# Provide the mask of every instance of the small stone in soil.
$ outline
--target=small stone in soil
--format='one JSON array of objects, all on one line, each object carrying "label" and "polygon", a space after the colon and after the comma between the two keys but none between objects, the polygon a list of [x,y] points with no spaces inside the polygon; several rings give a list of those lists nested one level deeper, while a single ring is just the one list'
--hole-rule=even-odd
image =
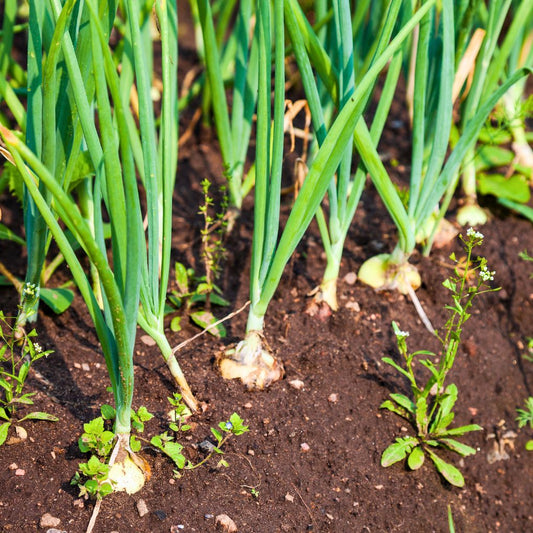
[{"label": "small stone in soil", "polygon": [[141,499],[137,501],[136,505],[138,513],[141,518],[145,516],[149,511],[146,502],[142,499]]},{"label": "small stone in soil", "polygon": [[292,503],[293,501],[294,503],[294,496],[293,496],[289,493],[288,492],[285,496],[285,500]]},{"label": "small stone in soil", "polygon": [[47,530],[46,533],[67,533],[66,531],[60,530],[55,528],[51,528]]},{"label": "small stone in soil", "polygon": [[303,389],[304,385],[304,383],[303,381],[298,379],[294,379],[294,380],[289,381],[289,385],[293,388],[297,390],[299,390]]},{"label": "small stone in soil", "polygon": [[348,272],[344,277],[344,282],[348,284],[348,285],[352,285],[356,282],[357,278],[357,276],[355,272]]},{"label": "small stone in soil", "polygon": [[215,523],[217,528],[228,533],[233,533],[237,532],[237,527],[235,523],[228,515],[224,514],[220,514],[216,516]]},{"label": "small stone in soil", "polygon": [[207,520],[214,518],[214,515],[212,514],[205,514],[204,517]]},{"label": "small stone in soil", "polygon": [[76,507],[81,508],[79,509],[84,508],[84,502],[82,498],[78,499],[73,502],[73,506]]},{"label": "small stone in soil", "polygon": [[161,510],[157,510],[152,513],[161,521],[165,520],[167,516],[165,512]]},{"label": "small stone in soil", "polygon": [[331,403],[336,403],[338,400],[338,395],[335,393],[333,393],[329,395],[328,400]]},{"label": "small stone in soil", "polygon": [[20,469],[20,468],[16,470],[15,473],[16,476],[24,476],[26,472],[25,471],[24,469]]},{"label": "small stone in soil", "polygon": [[206,439],[198,444],[198,448],[201,452],[206,453],[210,453],[214,451],[215,445],[210,441]]},{"label": "small stone in soil", "polygon": [[41,517],[40,522],[40,527],[44,529],[45,528],[53,528],[59,525],[61,521],[59,518],[53,517],[50,513],[46,513]]},{"label": "small stone in soil", "polygon": [[310,450],[310,446],[307,443],[303,442],[305,443],[301,443],[300,447],[303,452],[307,452]]},{"label": "small stone in soil", "polygon": [[185,526],[181,524],[177,524],[179,525],[175,525],[171,526],[170,531],[170,533],[177,533],[184,530]]},{"label": "small stone in soil", "polygon": [[13,464],[10,464],[8,468],[11,470],[16,470],[18,469],[18,465],[15,463],[11,463]]}]

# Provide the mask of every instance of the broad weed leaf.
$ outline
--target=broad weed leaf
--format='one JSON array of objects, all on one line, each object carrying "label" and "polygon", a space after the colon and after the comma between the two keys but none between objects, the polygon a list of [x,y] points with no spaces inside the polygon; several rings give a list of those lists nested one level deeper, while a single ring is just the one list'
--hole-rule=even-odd
[{"label": "broad weed leaf", "polygon": [[107,404],[103,404],[101,407],[101,412],[103,419],[108,420],[113,420],[116,416],[116,410],[111,405]]},{"label": "broad weed leaf", "polygon": [[387,400],[380,405],[380,409],[386,409],[406,419],[407,420],[411,420],[411,416],[408,411],[390,401],[391,400]]},{"label": "broad weed leaf", "polygon": [[182,263],[176,262],[175,265],[175,277],[178,287],[180,294],[185,294],[189,292],[188,285],[188,275],[187,270]]},{"label": "broad weed leaf", "polygon": [[408,465],[411,470],[417,470],[423,465],[425,458],[424,452],[421,446],[416,446],[411,452],[408,457],[407,461]]},{"label": "broad weed leaf", "polygon": [[453,451],[460,454],[462,456],[467,456],[476,454],[476,449],[473,448],[454,439],[445,438],[441,438],[438,440],[448,448]]},{"label": "broad weed leaf", "polygon": [[1,425],[0,426],[0,446],[3,445],[7,438],[9,428],[11,424],[10,422],[6,422]]},{"label": "broad weed leaf", "polygon": [[394,401],[409,412],[413,414],[415,413],[415,405],[413,401],[406,396],[402,394],[398,393],[391,393],[390,396]]},{"label": "broad weed leaf", "polygon": [[167,442],[162,449],[173,461],[179,469],[183,469],[185,465],[186,459],[181,453],[183,446],[176,442]]},{"label": "broad weed leaf", "polygon": [[387,467],[399,461],[403,460],[412,449],[412,448],[418,444],[418,440],[413,437],[405,437],[403,438],[397,438],[395,443],[392,444],[383,452],[381,460],[381,466]]},{"label": "broad weed leaf", "polygon": [[434,435],[443,436],[461,436],[469,432],[475,431],[479,431],[483,429],[482,427],[476,424],[472,424],[470,425],[462,426],[457,428],[453,428],[442,432],[436,431]]},{"label": "broad weed leaf", "polygon": [[418,431],[420,435],[425,435],[427,432],[428,421],[426,397],[421,396],[416,403],[416,423]]},{"label": "broad weed leaf", "polygon": [[433,452],[428,450],[431,458],[440,474],[451,484],[458,487],[463,487],[465,483],[464,478],[459,470],[454,466],[446,462]]},{"label": "broad weed leaf", "polygon": [[33,412],[23,417],[20,421],[27,420],[41,420],[46,421],[57,422],[59,419],[56,417],[47,413],[43,412]]}]

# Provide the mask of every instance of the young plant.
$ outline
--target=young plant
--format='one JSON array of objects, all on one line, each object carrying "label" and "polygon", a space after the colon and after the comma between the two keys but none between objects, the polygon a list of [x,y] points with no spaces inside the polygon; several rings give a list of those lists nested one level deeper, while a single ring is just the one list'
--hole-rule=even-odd
[{"label": "young plant", "polygon": [[[212,104],[213,114],[228,183],[229,201],[230,229],[242,206],[243,199],[250,191],[254,182],[254,168],[245,175],[245,165],[250,139],[256,102],[258,81],[257,66],[258,43],[257,28],[253,27],[254,15],[254,3],[250,0],[243,0],[239,2],[233,26],[229,26],[233,9],[234,2],[224,2],[215,28],[213,9],[209,0],[191,0],[192,11],[197,14],[198,23],[201,29],[201,56],[205,64],[207,81],[204,97],[208,95]],[[225,91],[224,80],[228,71],[233,84],[231,113]],[[223,44],[224,35],[228,35],[227,41]],[[204,111],[206,107],[204,98]]]},{"label": "young plant", "polygon": [[[529,425],[529,429],[533,429],[533,397],[530,397],[524,401],[525,409],[517,409],[518,415],[516,419],[520,429]],[[526,444],[526,449],[533,452],[533,439],[530,439]]]},{"label": "young plant", "polygon": [[359,154],[371,177],[399,232],[398,244],[391,254],[381,254],[366,261],[359,270],[359,279],[377,289],[395,289],[413,296],[415,290],[420,284],[420,277],[414,266],[407,263],[419,239],[426,240],[425,252],[429,253],[438,224],[445,214],[458,179],[458,171],[473,147],[481,129],[491,111],[504,94],[517,82],[531,73],[531,67],[524,67],[508,75],[499,87],[497,82],[483,95],[449,155],[448,146],[453,117],[453,84],[456,73],[455,33],[460,31],[462,22],[455,19],[454,1],[444,0],[428,14],[421,23],[415,49],[413,99],[413,144],[408,209],[402,205],[401,196],[388,175],[364,122],[356,130],[354,138]]},{"label": "young plant", "polygon": [[51,354],[52,350],[44,350],[34,339],[36,335],[35,329],[21,337],[15,335],[15,330],[11,328],[9,321],[1,310],[0,313],[0,386],[3,390],[0,396],[0,446],[5,443],[10,427],[15,424],[19,424],[26,420],[34,420],[57,421],[56,417],[43,412],[35,411],[23,415],[18,411],[33,405],[32,397],[37,393],[33,392],[24,392],[25,385],[31,366],[38,360]]},{"label": "young plant", "polygon": [[[430,458],[439,472],[450,484],[460,487],[464,486],[464,479],[461,473],[456,467],[442,459],[435,450],[439,448],[446,449],[464,456],[475,454],[477,450],[455,439],[465,434],[482,429],[479,425],[475,424],[457,427],[450,427],[455,417],[454,406],[458,397],[458,389],[454,383],[447,384],[447,377],[453,367],[461,341],[461,335],[464,324],[471,316],[469,312],[475,298],[482,294],[494,291],[487,283],[494,279],[495,272],[488,271],[486,259],[482,257],[472,258],[472,250],[483,243],[483,235],[469,228],[466,238],[461,237],[467,256],[466,267],[461,271],[456,267],[452,276],[443,282],[443,286],[451,293],[451,304],[446,306],[449,316],[441,335],[436,334],[443,348],[439,355],[425,350],[409,352],[406,339],[410,333],[400,330],[399,326],[393,321],[393,328],[396,336],[398,349],[404,361],[405,366],[401,366],[388,356],[382,359],[408,379],[411,391],[411,397],[395,392],[381,406],[409,421],[416,432],[415,436],[400,437],[384,451],[381,460],[382,466],[386,467],[406,458],[409,469],[416,470],[422,466],[426,456]],[[422,383],[415,366],[417,362],[429,371],[429,375]],[[477,274],[471,286],[468,281],[475,272]],[[458,262],[452,253],[451,260]]]},{"label": "young plant", "polygon": [[[298,2],[291,0],[284,5],[287,24],[309,105],[318,147],[322,144],[328,130],[336,115],[348,102],[357,84],[390,42],[396,23],[401,20],[400,13],[401,1],[393,1],[387,10],[379,1],[370,7],[368,3],[358,3],[352,15],[349,2],[344,0],[333,1],[333,16],[327,25],[317,35],[305,18]],[[327,260],[327,264],[322,281],[314,297],[316,303],[324,302],[333,310],[338,309],[336,287],[345,241],[366,180],[366,170],[363,165],[359,165],[354,176],[351,170],[353,155],[353,141],[347,146],[339,167],[328,189],[329,214],[321,206],[316,214]],[[387,76],[371,128],[372,142],[377,145],[392,102],[402,63],[402,49],[394,55],[388,68]],[[366,105],[374,91],[371,86],[362,100]],[[310,64],[317,68],[319,79],[315,81]],[[366,41],[360,37],[372,31],[376,32]],[[327,30],[322,42],[318,37]],[[352,28],[351,18],[357,23]],[[363,20],[366,26],[360,26]]]},{"label": "young plant", "polygon": [[[212,335],[219,338],[226,337],[226,330],[222,323],[212,326],[218,321],[211,310],[211,305],[226,307],[231,304],[223,298],[221,289],[215,284],[221,272],[221,264],[225,251],[223,242],[228,224],[225,214],[228,206],[225,186],[221,187],[222,199],[218,211],[213,214],[214,199],[209,195],[210,183],[208,179],[201,181],[204,194],[204,202],[200,207],[200,213],[204,219],[204,226],[201,231],[202,251],[202,258],[205,269],[205,276],[196,277],[193,269],[188,269],[181,263],[175,262],[175,277],[177,289],[171,291],[167,301],[175,308],[185,307],[185,312],[194,323],[203,329],[213,326],[207,331]],[[172,319],[170,327],[174,331],[181,331],[181,316],[177,316]],[[192,307],[201,307],[193,312]]]},{"label": "young plant", "polygon": [[[433,5],[434,0],[429,0],[404,24],[396,36],[376,59],[361,80],[331,126],[315,157],[292,209],[284,229],[278,242],[279,224],[281,165],[283,152],[284,86],[284,34],[272,29],[284,27],[283,1],[275,0],[274,5],[273,27],[269,2],[260,3],[257,19],[257,26],[259,34],[259,81],[254,222],[250,290],[250,308],[245,339],[236,346],[219,355],[218,362],[222,375],[228,379],[239,378],[250,388],[263,388],[283,376],[283,366],[273,355],[264,339],[263,331],[265,314],[277,288],[286,265],[318,209],[348,146],[352,142],[354,131],[362,121],[361,117],[366,101],[366,93],[374,84],[380,72],[399,49],[417,24]],[[271,49],[275,51],[275,75],[274,110],[271,125],[270,88]],[[303,40],[303,34],[295,32],[295,36]],[[275,47],[271,40],[272,32],[275,37]]]}]

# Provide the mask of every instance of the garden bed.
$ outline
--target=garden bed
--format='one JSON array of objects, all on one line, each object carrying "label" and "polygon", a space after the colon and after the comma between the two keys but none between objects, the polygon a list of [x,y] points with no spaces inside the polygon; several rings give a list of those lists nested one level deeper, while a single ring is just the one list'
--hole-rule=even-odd
[{"label": "garden bed", "polygon": [[[145,456],[152,468],[152,480],[135,496],[115,494],[104,500],[95,531],[163,532],[181,524],[185,531],[205,532],[215,528],[215,516],[224,512],[234,520],[240,531],[447,531],[447,504],[451,505],[457,531],[527,531],[532,529],[533,470],[531,457],[524,449],[528,434],[517,429],[515,410],[531,392],[533,365],[522,357],[531,328],[533,289],[529,264],[518,258],[519,251],[533,249],[533,236],[528,222],[500,212],[483,230],[486,241],[481,249],[503,290],[480,297],[464,332],[464,341],[450,379],[459,387],[456,425],[479,423],[485,431],[471,434],[463,440],[478,449],[476,456],[464,458],[465,489],[450,487],[429,463],[413,473],[399,464],[387,469],[380,467],[381,452],[396,438],[413,432],[399,417],[378,409],[390,392],[407,392],[407,384],[380,361],[385,354],[398,358],[391,320],[410,332],[409,344],[412,349],[438,349],[422,325],[411,303],[403,296],[341,281],[339,288],[341,307],[336,314],[321,318],[303,313],[308,303],[306,296],[319,280],[324,264],[316,228],[304,240],[289,267],[267,316],[267,339],[286,366],[286,378],[263,392],[249,393],[239,383],[223,381],[212,366],[220,342],[205,336],[184,348],[179,357],[192,387],[207,410],[194,418],[196,424],[186,445],[189,455],[199,457],[193,446],[209,436],[209,428],[237,410],[251,431],[227,443],[228,468],[215,469],[216,461],[174,480],[171,462],[147,450]],[[93,503],[79,501],[77,488],[68,483],[84,459],[76,444],[84,423],[98,415],[101,404],[113,402],[110,394],[102,394],[108,380],[103,359],[82,301],[77,297],[73,308],[57,317],[42,309],[39,315],[39,342],[55,353],[37,364],[28,381],[39,409],[57,415],[59,423],[25,423],[30,438],[21,444],[2,447],[0,454],[0,512],[2,531],[36,531],[45,512],[61,519],[59,530],[82,532],[89,521]],[[201,199],[196,176],[214,174],[220,165],[210,145],[197,139],[182,150],[175,206],[177,232],[173,248],[176,259],[191,262],[198,247],[195,207]],[[392,245],[393,228],[375,194],[366,191],[348,241],[340,278],[356,270],[365,258]],[[145,405],[155,416],[145,432],[159,432],[165,424],[166,398],[174,389],[158,351],[138,340],[135,357],[136,387],[135,406]],[[224,293],[236,310],[246,301],[252,214],[247,210],[227,244]],[[417,293],[434,325],[443,325],[447,293],[440,284],[451,272],[444,266],[451,251],[461,252],[458,241],[426,258],[417,258],[424,284]],[[518,433],[505,448],[510,459],[490,463],[491,451],[507,429]],[[4,246],[0,259],[22,276],[24,265],[15,246]],[[244,312],[230,320],[228,341],[241,337],[246,322]],[[0,299],[5,312],[15,313],[17,300],[13,290],[1,288]],[[9,198],[1,197],[5,222],[12,225],[15,207]],[[197,332],[191,325],[171,338],[175,344]],[[150,512],[141,519],[135,504],[142,497]],[[295,378],[304,382],[299,390],[289,384]],[[14,464],[25,473],[18,476]]]},{"label": "garden bed", "polygon": [[[94,532],[205,532],[214,530],[217,515],[228,514],[241,532],[411,532],[448,531],[448,505],[453,515],[457,532],[524,532],[533,530],[533,456],[524,449],[530,433],[517,427],[516,410],[533,391],[533,364],[526,359],[528,337],[533,335],[533,267],[517,255],[524,250],[533,251],[531,223],[493,207],[494,218],[480,230],[485,236],[483,247],[475,250],[486,257],[500,291],[483,295],[475,303],[450,380],[460,389],[454,425],[479,424],[484,430],[468,434],[462,441],[477,449],[476,455],[462,459],[452,453],[447,458],[462,470],[467,484],[461,490],[446,483],[429,461],[419,470],[410,472],[401,462],[387,469],[380,467],[381,453],[398,437],[412,435],[414,430],[394,414],[378,409],[391,392],[409,392],[407,382],[381,360],[385,355],[400,361],[391,321],[410,333],[409,348],[438,351],[437,341],[426,331],[409,299],[394,292],[377,292],[353,280],[353,274],[372,255],[393,250],[396,230],[370,183],[364,193],[347,241],[338,285],[340,309],[335,313],[307,314],[309,294],[320,281],[326,264],[317,227],[314,222],[291,260],[266,316],[266,339],[285,366],[285,378],[263,392],[248,392],[240,383],[224,381],[214,368],[215,354],[227,344],[242,339],[247,313],[240,313],[228,322],[228,338],[221,342],[205,335],[177,353],[191,387],[206,409],[192,418],[193,428],[182,441],[189,459],[197,462],[204,457],[197,445],[210,436],[210,429],[237,411],[251,431],[228,441],[224,456],[230,466],[217,468],[217,459],[176,479],[171,461],[148,448],[141,452],[151,467],[152,477],[143,490],[134,496],[116,493],[104,499]],[[57,416],[60,422],[25,422],[29,437],[24,442],[0,447],[0,529],[8,533],[46,530],[41,521],[47,513],[60,520],[57,530],[77,533],[86,529],[94,504],[78,497],[78,488],[69,484],[80,463],[87,460],[76,444],[86,422],[99,415],[101,405],[113,402],[104,360],[83,300],[77,295],[72,308],[58,317],[41,306],[37,327],[40,345],[55,352],[32,368],[27,384],[38,409]],[[199,232],[203,222],[197,211],[203,200],[200,179],[222,180],[223,167],[213,132],[197,127],[191,138],[180,148],[177,187],[175,193],[173,259],[201,271]],[[140,329],[135,350],[135,408],[144,405],[154,416],[145,429],[148,436],[167,429],[167,399],[176,390],[157,348],[144,343]],[[227,243],[221,287],[232,308],[218,315],[241,308],[248,298],[250,253],[252,238],[252,202],[250,197]],[[451,274],[449,253],[462,254],[458,238],[426,257],[414,256],[424,284],[417,293],[433,325],[442,327],[448,317],[443,307],[450,302],[441,283]],[[400,181],[409,179],[407,119],[399,107],[391,113],[379,152],[400,163],[389,171]],[[2,242],[0,261],[23,279],[26,259],[16,244]],[[2,223],[22,234],[21,210],[11,196],[1,195]],[[18,296],[12,288],[0,287],[0,309],[8,316],[16,315]],[[192,34],[184,31],[180,62],[181,79],[195,60],[189,45]],[[184,320],[183,331],[169,334],[173,346],[199,331]],[[181,131],[187,127],[193,110],[189,109],[181,117]],[[289,212],[292,194],[284,197],[284,216]],[[148,510],[142,517],[137,505],[142,498]],[[69,279],[64,269],[55,284]]]}]

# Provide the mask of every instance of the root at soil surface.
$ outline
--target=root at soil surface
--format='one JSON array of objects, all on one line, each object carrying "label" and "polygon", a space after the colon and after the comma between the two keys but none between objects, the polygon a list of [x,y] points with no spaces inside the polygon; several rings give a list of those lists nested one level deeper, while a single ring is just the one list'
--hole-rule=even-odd
[{"label": "root at soil surface", "polygon": [[234,347],[222,352],[217,355],[217,364],[220,370],[222,377],[226,379],[240,379],[250,390],[254,389],[259,390],[264,389],[274,382],[280,380],[284,375],[284,369],[283,365],[279,360],[275,358],[261,333],[257,331],[252,331],[246,334],[246,338]]}]

